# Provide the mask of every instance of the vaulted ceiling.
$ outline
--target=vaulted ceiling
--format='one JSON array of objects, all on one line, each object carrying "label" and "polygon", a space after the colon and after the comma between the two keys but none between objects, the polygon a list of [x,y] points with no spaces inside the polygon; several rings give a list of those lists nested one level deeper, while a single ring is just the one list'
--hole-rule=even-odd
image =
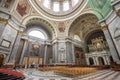
[{"label": "vaulted ceiling", "polygon": [[69,36],[73,37],[75,35],[80,35],[78,36],[82,39],[81,40],[85,41],[88,35],[92,33],[93,31],[100,30],[101,29],[99,24],[98,21],[97,17],[95,15],[91,14],[85,14],[81,16],[76,19],[72,24],[69,30]]}]

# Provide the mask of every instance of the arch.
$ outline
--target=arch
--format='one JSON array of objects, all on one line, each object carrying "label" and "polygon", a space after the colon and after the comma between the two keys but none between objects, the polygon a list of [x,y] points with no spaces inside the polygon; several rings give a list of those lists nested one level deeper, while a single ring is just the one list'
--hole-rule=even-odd
[{"label": "arch", "polygon": [[37,30],[43,33],[47,38],[48,39],[54,39],[52,38],[56,36],[56,35],[55,31],[50,23],[43,19],[39,18],[32,18],[28,20],[25,25],[26,25],[26,28],[24,32],[26,34],[28,34],[30,31]]},{"label": "arch", "polygon": [[[100,29],[96,29],[98,30],[95,30],[89,33],[85,38],[85,42],[88,44],[90,44],[92,39],[93,39],[103,36],[104,41],[105,39],[105,37],[103,31]],[[93,36],[93,34],[94,34],[94,35]]]},{"label": "arch", "polygon": [[94,61],[92,57],[90,57],[89,60],[90,65],[94,65]]},{"label": "arch", "polygon": [[50,29],[52,32],[54,37],[56,37],[57,33],[57,31],[56,27],[52,27],[54,26],[56,26],[49,21],[49,20],[44,18],[44,20],[42,17],[38,16],[28,16],[24,18],[22,22],[22,23],[25,27],[26,28],[25,24],[26,26],[30,21],[35,19],[39,19],[40,23],[45,26],[46,24],[46,27]]},{"label": "arch", "polygon": [[[102,14],[96,10],[94,9],[87,9],[87,10],[83,12],[75,18],[73,19],[72,20],[70,23],[68,28],[67,29],[68,32],[67,33],[69,33],[70,28],[73,22],[79,17],[85,14],[92,14],[96,16],[98,20],[100,20],[104,18]],[[68,35],[69,34],[67,34],[67,35]]]},{"label": "arch", "polygon": [[106,65],[105,64],[103,57],[98,57],[98,61],[100,66]]},{"label": "arch", "polygon": [[[97,23],[98,22],[98,19],[95,14],[92,13],[85,13],[85,14],[83,14],[74,20],[70,26],[68,31],[68,36],[73,37],[74,36],[74,34],[78,33],[77,34],[80,34],[80,38],[81,38],[81,40],[84,40],[84,37],[87,36],[87,34],[94,30],[100,29],[100,25]],[[88,28],[89,29],[89,31],[86,31],[87,29],[86,28]],[[93,24],[93,26],[89,26]],[[86,23],[85,25],[84,23]],[[76,31],[74,31],[75,29]],[[90,18],[90,19],[87,19]],[[89,24],[91,24],[89,25]],[[96,27],[96,26],[98,26]],[[88,32],[86,33],[86,32]],[[89,22],[88,22],[89,21]],[[84,24],[84,25],[83,24]],[[77,29],[76,29],[77,28]],[[84,32],[83,32],[84,31]],[[86,32],[85,32],[86,31]],[[83,36],[84,35],[84,36]]]}]

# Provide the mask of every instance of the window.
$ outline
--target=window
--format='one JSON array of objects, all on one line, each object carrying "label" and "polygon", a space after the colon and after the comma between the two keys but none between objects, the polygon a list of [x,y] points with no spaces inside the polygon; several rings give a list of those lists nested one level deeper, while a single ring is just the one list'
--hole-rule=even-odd
[{"label": "window", "polygon": [[55,12],[60,12],[67,11],[75,6],[79,1],[81,2],[84,0],[35,0],[38,2],[39,1],[40,4],[43,4],[43,6],[40,6],[44,8],[44,6],[46,10],[47,8],[50,9]]},{"label": "window", "polygon": [[44,0],[43,4],[45,7],[50,9],[50,0]]},{"label": "window", "polygon": [[80,41],[81,41],[80,37],[78,35],[74,35],[74,39]]},{"label": "window", "polygon": [[64,1],[63,4],[63,11],[65,11],[69,10],[70,6],[69,5],[69,1]]},{"label": "window", "polygon": [[28,33],[30,34],[27,35],[35,37],[42,39],[45,39],[45,36],[42,32],[35,30]]},{"label": "window", "polygon": [[53,7],[53,11],[58,12],[60,11],[60,7],[59,2],[54,2]]}]

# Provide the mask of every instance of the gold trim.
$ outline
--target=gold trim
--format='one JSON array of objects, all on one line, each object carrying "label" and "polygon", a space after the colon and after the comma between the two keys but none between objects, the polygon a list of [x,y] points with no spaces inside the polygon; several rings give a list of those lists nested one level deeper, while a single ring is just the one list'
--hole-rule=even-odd
[{"label": "gold trim", "polygon": [[21,35],[23,34],[23,31],[18,31],[18,34]]},{"label": "gold trim", "polygon": [[8,20],[0,17],[0,23],[7,24],[8,22]]},{"label": "gold trim", "polygon": [[103,26],[101,27],[102,31],[107,30],[107,26]]},{"label": "gold trim", "polygon": [[116,13],[119,17],[120,16],[120,9],[116,11]]}]

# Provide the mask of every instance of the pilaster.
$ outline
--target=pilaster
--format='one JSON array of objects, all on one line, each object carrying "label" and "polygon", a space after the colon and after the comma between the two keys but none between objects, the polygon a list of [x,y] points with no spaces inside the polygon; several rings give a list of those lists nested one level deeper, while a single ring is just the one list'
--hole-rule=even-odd
[{"label": "pilaster", "polygon": [[108,26],[105,22],[105,21],[101,22],[100,23],[102,27],[101,28],[105,36],[107,42],[109,46],[110,52],[111,56],[112,55],[114,62],[119,62],[120,58],[119,57],[118,52],[116,48],[115,44],[113,40],[110,32],[108,28]]},{"label": "pilaster", "polygon": [[107,64],[108,66],[107,60],[105,56],[103,56],[103,58],[106,66]]},{"label": "pilaster", "polygon": [[15,43],[13,47],[12,51],[10,55],[9,60],[8,62],[11,63],[15,63],[15,58],[17,54],[18,48],[20,41],[21,37],[23,33],[22,31],[18,31],[18,34],[14,43]]}]

